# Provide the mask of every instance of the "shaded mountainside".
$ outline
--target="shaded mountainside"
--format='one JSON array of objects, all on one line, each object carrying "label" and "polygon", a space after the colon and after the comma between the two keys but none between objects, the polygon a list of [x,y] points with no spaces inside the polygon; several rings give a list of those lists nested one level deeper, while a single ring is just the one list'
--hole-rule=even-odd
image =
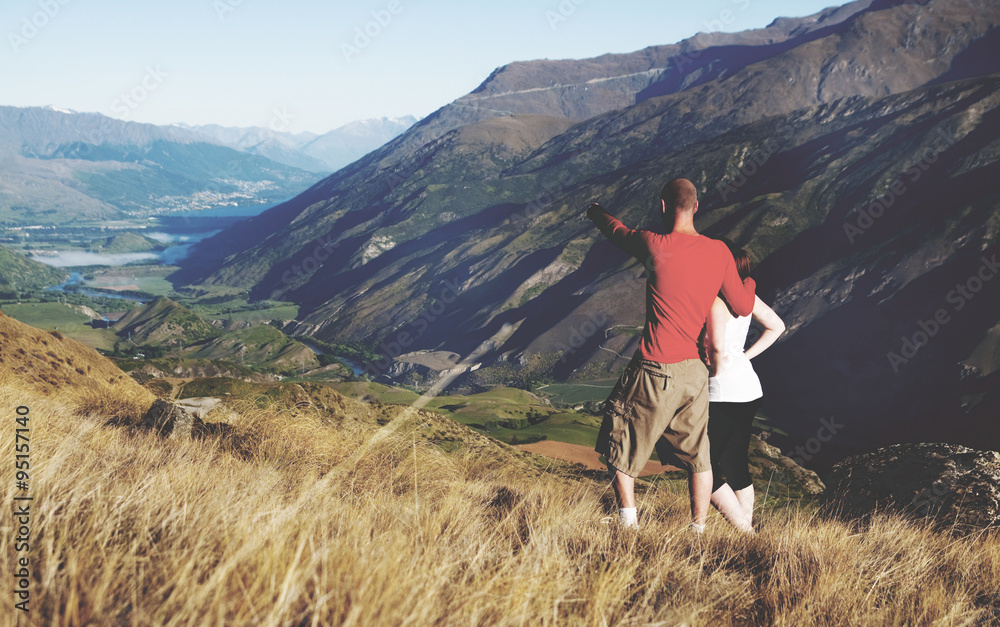
[{"label": "shaded mountainside", "polygon": [[[831,415],[841,429],[804,453],[806,461],[907,438],[1000,443],[996,391],[998,316],[988,293],[1000,221],[997,187],[1000,126],[999,4],[964,0],[857,3],[807,19],[777,21],[770,36],[699,36],[670,51],[658,49],[582,62],[526,63],[502,68],[474,93],[442,109],[379,151],[314,186],[303,195],[204,242],[177,279],[251,289],[252,297],[291,300],[301,304],[298,330],[332,342],[364,342],[388,357],[423,348],[477,354],[477,361],[523,363],[535,354],[560,354],[551,373],[559,378],[617,374],[634,346],[643,311],[643,269],[606,241],[579,214],[596,197],[630,226],[654,226],[655,199],[666,178],[685,175],[703,191],[697,225],[710,235],[729,235],[756,257],[760,293],[789,324],[787,338],[758,360],[771,418],[799,443],[817,438]],[[581,96],[593,109],[567,112],[565,98],[548,99],[546,81],[566,83],[633,74],[657,65],[670,69],[641,85],[633,83],[618,100]],[[466,104],[490,95],[518,115],[487,114]],[[949,316],[914,349],[905,346],[941,309]],[[662,52],[665,62],[638,62]],[[978,288],[968,297],[952,290]]]},{"label": "shaded mountainside", "polygon": [[92,113],[76,113],[47,108],[0,107],[0,221],[9,225],[64,224],[82,220],[118,219],[128,215],[142,215],[173,210],[210,208],[238,203],[275,203],[300,192],[316,179],[314,174],[208,141],[190,129],[127,122]]}]

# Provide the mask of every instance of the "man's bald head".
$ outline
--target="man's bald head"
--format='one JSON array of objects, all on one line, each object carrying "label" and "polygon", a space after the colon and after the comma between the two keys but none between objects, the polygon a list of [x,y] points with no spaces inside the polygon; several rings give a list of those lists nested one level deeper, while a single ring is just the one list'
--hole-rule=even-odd
[{"label": "man's bald head", "polygon": [[689,212],[693,213],[697,208],[698,201],[696,188],[688,179],[678,178],[667,183],[661,190],[661,198],[665,205],[665,212],[670,213]]}]

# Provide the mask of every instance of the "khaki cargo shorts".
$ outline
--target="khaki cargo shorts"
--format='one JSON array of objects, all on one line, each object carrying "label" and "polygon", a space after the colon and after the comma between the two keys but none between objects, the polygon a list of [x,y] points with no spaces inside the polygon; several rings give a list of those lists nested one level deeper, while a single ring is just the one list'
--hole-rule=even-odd
[{"label": "khaki cargo shorts", "polygon": [[606,401],[603,420],[595,450],[605,456],[609,463],[622,472],[634,477],[639,475],[655,448],[661,452],[660,461],[664,463],[677,463],[693,472],[703,472],[711,469],[709,440],[707,433],[708,415],[708,370],[700,360],[692,359],[673,364],[666,364],[642,359],[637,356],[628,365]]}]

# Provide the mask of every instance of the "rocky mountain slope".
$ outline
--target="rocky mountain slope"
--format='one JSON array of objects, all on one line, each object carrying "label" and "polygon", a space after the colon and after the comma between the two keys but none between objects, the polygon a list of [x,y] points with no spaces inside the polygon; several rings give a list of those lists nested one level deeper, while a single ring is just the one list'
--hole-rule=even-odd
[{"label": "rocky mountain slope", "polygon": [[998,317],[990,302],[1000,215],[995,184],[998,167],[1000,5],[975,0],[931,0],[919,3],[882,0],[854,3],[801,20],[780,20],[764,31],[732,35],[700,35],[680,44],[584,61],[513,64],[497,71],[475,92],[443,108],[391,143],[292,200],[208,240],[177,279],[250,288],[255,298],[280,298],[301,303],[300,331],[334,342],[361,342],[390,358],[415,349],[446,349],[484,362],[525,363],[534,355],[554,355],[554,377],[609,376],[622,368],[643,317],[642,269],[598,235],[579,213],[595,197],[632,226],[656,226],[652,215],[659,188],[669,177],[686,176],[703,192],[697,223],[707,234],[731,236],[760,262],[756,272],[762,297],[773,303],[791,330],[780,344],[758,360],[772,420],[793,435],[806,462],[905,437],[1000,443],[1000,426],[995,423]]}]

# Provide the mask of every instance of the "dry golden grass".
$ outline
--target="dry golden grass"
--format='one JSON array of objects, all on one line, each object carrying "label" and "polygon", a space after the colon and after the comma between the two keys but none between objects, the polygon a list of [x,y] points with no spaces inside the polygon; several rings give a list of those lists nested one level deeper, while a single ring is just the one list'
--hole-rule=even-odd
[{"label": "dry golden grass", "polygon": [[[0,441],[14,441],[14,409],[22,404],[31,408],[31,613],[0,612],[0,624],[63,625],[511,625],[758,625],[964,625],[1000,623],[1000,539],[996,533],[953,538],[895,518],[880,517],[860,528],[788,510],[761,513],[762,527],[756,538],[737,537],[716,517],[702,539],[686,534],[687,496],[651,488],[641,499],[642,528],[635,532],[600,523],[611,503],[606,485],[536,472],[518,459],[476,452],[447,454],[419,439],[423,416],[404,411],[385,427],[317,410],[294,413],[248,403],[238,409],[229,440],[166,440],[104,425],[105,417],[80,418],[62,401],[20,389],[8,379],[0,382]],[[11,574],[16,556],[9,516],[0,535],[0,569]],[[16,491],[12,463],[4,462],[0,491],[6,511],[11,511]]]},{"label": "dry golden grass", "polygon": [[13,319],[0,312],[0,376],[15,387],[32,392],[34,396],[50,396],[62,398],[66,403],[82,405],[81,411],[105,411],[109,418],[123,416],[140,407],[148,408],[155,398],[152,394],[120,370],[115,364],[92,349],[55,331],[42,331]]}]

